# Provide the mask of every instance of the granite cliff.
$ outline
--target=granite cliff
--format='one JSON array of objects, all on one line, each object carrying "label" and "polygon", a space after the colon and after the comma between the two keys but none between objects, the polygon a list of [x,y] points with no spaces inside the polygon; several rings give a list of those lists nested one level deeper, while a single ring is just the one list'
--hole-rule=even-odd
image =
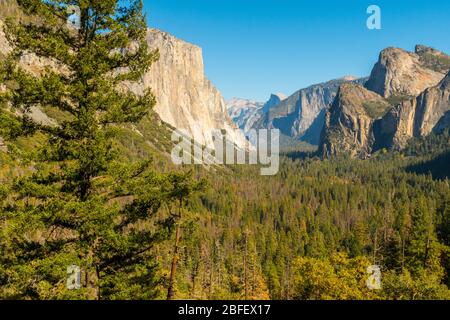
[{"label": "granite cliff", "polygon": [[227,102],[227,112],[230,117],[238,127],[246,133],[252,128],[254,123],[262,116],[263,112],[264,103],[246,99],[234,98]]},{"label": "granite cliff", "polygon": [[282,141],[286,144],[295,144],[295,141],[304,141],[314,145],[318,144],[325,117],[325,110],[333,101],[341,84],[349,82],[362,82],[354,77],[347,76],[342,78],[318,84],[299,90],[276,105],[267,110],[253,126],[255,128],[276,128],[280,130],[283,138]]},{"label": "granite cliff", "polygon": [[416,97],[405,101],[391,108],[387,114],[382,119],[378,120],[374,129],[377,140],[374,146],[374,151],[384,147],[385,148],[400,149],[406,146],[408,140],[414,137],[421,137],[426,136],[433,132],[439,133],[450,126],[449,117],[450,119],[450,71],[445,78],[437,85],[429,88]]},{"label": "granite cliff", "polygon": [[319,153],[326,157],[338,154],[344,151],[352,155],[364,158],[371,153],[372,147],[375,140],[372,128],[376,117],[385,112],[390,105],[385,99],[376,93],[368,90],[358,84],[348,83],[341,85],[332,105],[326,114],[325,119],[324,129],[322,133]]},{"label": "granite cliff", "polygon": [[239,146],[243,146],[246,138],[241,134],[235,134],[236,127],[227,114],[226,105],[222,95],[212,83],[205,77],[202,51],[199,47],[181,40],[167,33],[154,29],[148,29],[147,38],[150,49],[159,49],[160,59],[155,63],[144,77],[141,82],[128,85],[132,91],[139,94],[146,88],[151,88],[157,99],[156,111],[163,121],[178,129],[183,129],[199,143],[210,146],[213,142],[212,137],[213,130],[224,129],[230,133],[232,141]]},{"label": "granite cliff", "polygon": [[436,49],[418,45],[413,53],[395,48],[389,48],[382,51],[369,79],[365,84],[365,88],[342,85],[331,107],[327,112],[320,142],[319,151],[323,156],[330,156],[342,153],[346,153],[363,158],[380,149],[402,149],[411,138],[426,136],[433,132],[441,132],[450,125],[450,101],[449,97],[450,67],[450,57]]},{"label": "granite cliff", "polygon": [[423,46],[418,45],[414,52],[408,52],[402,49],[396,48],[387,48],[381,52],[379,58],[372,71],[369,79],[366,84],[366,88],[377,93],[386,98],[395,97],[410,97],[417,96],[427,88],[437,85],[445,75],[450,65],[445,67],[446,63],[450,64],[450,60],[448,60],[448,56],[437,50]]},{"label": "granite cliff", "polygon": [[[161,57],[151,68],[139,82],[125,84],[129,89],[137,94],[144,92],[146,88],[151,88],[157,99],[156,112],[161,119],[172,127],[184,130],[200,144],[212,146],[212,130],[228,130],[230,141],[239,146],[245,146],[245,138],[240,132],[236,132],[236,126],[228,116],[224,100],[217,88],[207,79],[205,75],[201,48],[176,38],[168,33],[153,29],[148,29],[147,39],[150,49],[158,49]],[[29,53],[20,60],[23,67],[36,75],[47,66],[52,66],[52,62]],[[4,24],[0,21],[0,59],[7,54],[11,49],[5,37],[3,30]],[[53,122],[46,114],[44,110],[36,106],[31,115],[36,121]],[[59,65],[59,69],[64,70]]]},{"label": "granite cliff", "polygon": [[283,101],[287,97],[281,93],[271,94],[271,95],[268,101],[264,103],[250,100],[246,99],[234,98],[227,102],[227,107],[228,113],[231,118],[238,127],[243,131],[245,135],[249,134],[250,130],[255,129],[259,129],[263,127],[257,127],[256,123],[268,113],[271,109],[275,107]]}]

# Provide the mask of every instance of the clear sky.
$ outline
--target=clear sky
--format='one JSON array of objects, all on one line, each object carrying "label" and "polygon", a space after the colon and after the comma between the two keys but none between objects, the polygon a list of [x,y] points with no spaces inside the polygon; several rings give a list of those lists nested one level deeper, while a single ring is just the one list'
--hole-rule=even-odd
[{"label": "clear sky", "polygon": [[[450,0],[444,0],[240,0],[144,0],[144,7],[147,13],[149,26],[166,31],[184,40],[202,47],[207,75],[227,99],[236,97],[266,101],[272,92],[282,92],[288,95],[303,87],[347,75],[367,76],[378,57],[379,51],[388,46],[395,46],[413,51],[415,44],[425,44],[450,53]],[[366,27],[367,9],[370,4],[377,4],[382,10],[382,30],[370,30]]]}]

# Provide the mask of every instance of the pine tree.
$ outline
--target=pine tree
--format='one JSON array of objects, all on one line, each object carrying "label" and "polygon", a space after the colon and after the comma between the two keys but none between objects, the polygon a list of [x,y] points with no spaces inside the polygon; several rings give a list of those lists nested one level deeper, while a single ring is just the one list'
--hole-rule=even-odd
[{"label": "pine tree", "polygon": [[[27,298],[77,298],[100,299],[125,298],[151,298],[158,295],[158,266],[151,253],[153,245],[168,236],[170,220],[156,218],[156,212],[165,199],[161,187],[166,179],[151,170],[149,161],[124,165],[116,151],[114,141],[118,126],[143,119],[156,102],[149,89],[141,96],[132,95],[121,87],[122,82],[139,80],[157,58],[158,53],[149,51],[145,40],[146,30],[146,19],[142,12],[142,2],[138,0],[66,1],[17,0],[20,8],[26,15],[34,18],[26,22],[7,19],[7,36],[14,49],[0,67],[1,81],[7,84],[7,91],[1,95],[15,113],[23,115],[8,130],[11,138],[26,134],[43,133],[47,139],[30,165],[27,173],[14,181],[7,196],[3,197],[2,216],[7,222],[1,240],[1,269],[7,276],[0,279],[6,297]],[[46,125],[34,122],[28,114],[33,106],[51,106],[66,114],[66,120],[56,125]],[[30,51],[47,63],[40,74],[32,74],[18,65],[19,58]],[[82,290],[68,291],[65,282],[69,265],[78,265],[82,271]],[[80,20],[74,27],[69,23],[70,19]],[[70,9],[76,6],[75,17]]]},{"label": "pine tree", "polygon": [[410,242],[408,248],[409,266],[414,273],[425,269],[429,269],[429,271],[441,272],[440,257],[442,249],[441,245],[437,241],[435,229],[430,208],[429,208],[425,199],[422,195],[413,205],[411,217],[412,221],[410,236]]},{"label": "pine tree", "polygon": [[175,298],[177,268],[179,256],[179,250],[181,235],[181,225],[187,217],[184,214],[185,207],[192,196],[196,193],[202,191],[206,188],[206,180],[201,180],[198,182],[192,179],[190,171],[187,173],[173,173],[168,176],[168,184],[163,189],[167,198],[172,200],[172,203],[170,211],[171,217],[175,225],[175,235],[172,258],[170,275],[167,296],[167,300],[171,300]]},{"label": "pine tree", "polygon": [[449,286],[450,282],[450,199],[447,194],[447,198],[444,202],[439,209],[440,214],[439,216],[440,220],[438,226],[438,237],[443,243],[444,254],[443,255],[443,266],[445,269],[445,281]]}]

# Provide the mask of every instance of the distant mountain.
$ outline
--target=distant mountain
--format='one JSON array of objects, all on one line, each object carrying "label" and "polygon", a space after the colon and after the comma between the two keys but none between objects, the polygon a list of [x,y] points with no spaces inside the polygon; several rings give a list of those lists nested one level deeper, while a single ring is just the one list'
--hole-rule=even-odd
[{"label": "distant mountain", "polygon": [[380,53],[379,59],[372,71],[369,79],[366,84],[366,88],[377,93],[385,98],[406,97],[410,97],[417,96],[427,88],[434,86],[442,79],[450,68],[450,57],[440,51],[420,45],[417,45],[415,52],[408,52],[402,49],[396,48],[387,48]]},{"label": "distant mountain", "polygon": [[314,145],[318,144],[324,120],[325,110],[332,102],[341,84],[348,82],[362,83],[367,80],[349,76],[314,85],[304,89],[299,90],[287,98],[272,106],[257,120],[253,126],[255,128],[276,128],[280,130],[282,135],[282,144],[285,146],[291,146],[301,141],[304,141]]},{"label": "distant mountain", "polygon": [[322,133],[319,152],[325,156],[334,155],[344,152],[349,153],[353,156],[357,156],[364,157],[370,153],[375,139],[371,130],[375,119],[386,111],[389,107],[388,101],[376,93],[368,90],[362,86],[357,84],[342,84],[334,101],[331,107],[326,113],[324,129]]},{"label": "distant mountain", "polygon": [[381,148],[402,149],[411,137],[418,137],[441,131],[450,126],[450,117],[448,95],[448,76],[444,79],[450,68],[450,57],[441,51],[422,45],[417,45],[414,52],[409,52],[402,49],[390,47],[381,52],[369,78],[358,78],[349,76],[314,85],[298,91],[288,97],[273,95],[265,105],[247,100],[243,103],[236,100],[228,103],[228,112],[237,125],[247,133],[250,129],[277,128],[281,133],[281,145],[291,147],[300,142],[306,142],[313,145],[319,145],[320,150],[325,156],[345,152],[364,157]]},{"label": "distant mountain", "polygon": [[240,128],[253,144],[255,144],[255,137],[250,134],[250,129],[258,129],[255,125],[262,117],[274,107],[276,106],[286,98],[285,94],[279,93],[271,94],[271,95],[268,101],[264,103],[246,99],[234,98],[227,102],[227,108],[228,114],[235,124]]},{"label": "distant mountain", "polygon": [[274,93],[276,94],[271,94],[271,95],[268,101],[264,104],[262,112],[266,114],[267,113],[273,108],[277,106],[288,97],[282,93]]},{"label": "distant mountain", "polygon": [[[202,53],[201,48],[177,38],[165,32],[154,29],[147,29],[147,40],[150,49],[158,49],[160,57],[158,61],[152,65],[141,81],[132,83],[124,83],[123,86],[137,94],[142,94],[147,88],[151,88],[156,97],[157,103],[154,110],[161,120],[171,127],[184,130],[200,144],[212,146],[212,131],[218,129],[224,129],[229,132],[231,141],[237,145],[244,147],[246,142],[245,137],[240,133],[236,133],[236,126],[228,116],[224,100],[217,88],[205,77]],[[34,73],[39,73],[49,65],[55,65],[52,61],[31,53],[21,58],[21,63],[24,68]],[[35,106],[30,116],[38,122],[49,122],[54,121],[44,108],[40,106]],[[0,59],[12,50],[9,45],[3,31],[4,24],[0,19]]]},{"label": "distant mountain", "polygon": [[450,57],[444,53],[434,49],[418,45],[414,53],[396,48],[388,48],[382,51],[369,79],[365,84],[365,88],[361,86],[352,86],[342,85],[331,107],[327,112],[319,148],[319,152],[324,156],[330,156],[342,153],[348,153],[354,156],[365,157],[376,151],[384,148],[391,149],[402,149],[412,137],[423,137],[433,132],[439,132],[450,126]]},{"label": "distant mountain", "polygon": [[261,116],[264,103],[254,101],[245,99],[233,98],[227,102],[227,111],[229,116],[234,122],[237,126],[245,132],[248,132],[252,127],[255,121],[257,121]]},{"label": "distant mountain", "polygon": [[450,126],[450,72],[436,86],[430,87],[414,98],[404,101],[390,109],[388,113],[375,123],[373,130],[377,140],[373,148],[375,152],[381,148],[389,148],[400,149],[406,146],[407,142],[413,137],[423,137],[433,132],[439,133]]},{"label": "distant mountain", "polygon": [[147,33],[147,40],[150,49],[159,49],[160,59],[154,64],[140,82],[127,85],[135,93],[141,93],[147,88],[151,88],[157,99],[155,110],[162,120],[175,128],[184,130],[200,144],[213,146],[212,134],[214,130],[221,129],[227,130],[233,143],[244,148],[245,138],[241,133],[235,134],[236,126],[228,116],[225,102],[220,92],[205,76],[202,52],[201,47],[188,43],[160,30],[149,29]]}]

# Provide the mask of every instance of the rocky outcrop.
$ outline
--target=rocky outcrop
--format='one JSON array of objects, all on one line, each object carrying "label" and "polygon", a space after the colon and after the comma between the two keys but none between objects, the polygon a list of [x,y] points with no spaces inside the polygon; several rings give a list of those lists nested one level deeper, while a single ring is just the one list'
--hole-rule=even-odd
[{"label": "rocky outcrop", "polygon": [[378,60],[373,69],[369,79],[366,84],[366,88],[377,93],[386,98],[404,97],[405,98],[417,96],[427,88],[437,85],[443,78],[448,70],[445,66],[448,56],[437,50],[423,46],[417,46],[414,53],[397,48],[387,48],[381,52]]},{"label": "rocky outcrop", "polygon": [[433,132],[439,133],[450,126],[450,71],[443,80],[437,85],[427,89],[415,98],[405,101],[394,107],[377,123],[375,133],[377,141],[374,149],[377,150],[383,147],[388,148],[399,149],[403,148],[412,137],[421,137],[426,136]]},{"label": "rocky outcrop", "polygon": [[414,136],[425,136],[431,133],[436,127],[438,123],[450,109],[450,71],[443,80],[436,86],[426,90],[415,99],[416,103],[415,114],[414,128],[413,130]]},{"label": "rocky outcrop", "polygon": [[439,121],[433,130],[434,133],[438,134],[442,134],[444,131],[449,129],[450,127],[450,111],[447,111],[445,114]]},{"label": "rocky outcrop", "polygon": [[260,125],[259,122],[266,116],[270,109],[278,105],[286,97],[282,94],[279,93],[275,94],[271,94],[269,100],[265,103],[258,102],[244,99],[235,98],[227,102],[228,114],[234,122],[242,131],[244,135],[251,145],[256,146],[258,136],[255,130],[268,128]]},{"label": "rocky outcrop", "polygon": [[330,156],[342,153],[349,153],[354,156],[365,157],[376,151],[384,148],[400,150],[405,147],[409,140],[414,137],[422,137],[434,132],[441,132],[450,126],[450,101],[449,94],[450,72],[450,57],[437,50],[428,47],[417,45],[414,53],[407,52],[401,49],[389,48],[382,51],[379,60],[365,85],[365,92],[359,87],[342,86],[334,102],[325,119],[325,124],[320,144],[320,151],[323,156]]},{"label": "rocky outcrop", "polygon": [[345,77],[340,79],[314,85],[296,92],[282,101],[277,105],[270,108],[270,111],[266,113],[255,123],[254,127],[261,128],[276,128],[280,130],[283,136],[290,139],[283,139],[292,145],[292,141],[304,141],[316,145],[318,144],[324,121],[325,109],[332,103],[341,84],[348,82],[358,82],[359,80],[354,77]]},{"label": "rocky outcrop", "polygon": [[373,150],[376,151],[385,148],[398,150],[404,147],[413,135],[414,121],[414,110],[415,108],[413,104],[416,100],[407,100],[399,105],[392,107],[383,118],[375,122],[373,131],[375,138]]},{"label": "rocky outcrop", "polygon": [[269,99],[264,105],[262,111],[264,113],[268,113],[272,108],[277,106],[283,101],[287,98],[283,93],[277,93],[275,94],[271,94],[271,95]]},{"label": "rocky outcrop", "polygon": [[212,135],[213,130],[224,129],[228,131],[232,137],[233,142],[240,146],[245,145],[245,137],[241,134],[233,134],[236,127],[228,116],[225,103],[221,94],[205,76],[202,53],[201,48],[176,38],[170,34],[154,29],[148,29],[147,38],[150,49],[159,49],[160,59],[155,63],[144,77],[141,82],[128,85],[133,92],[140,94],[147,88],[151,88],[157,99],[155,110],[163,121],[178,129],[183,129],[199,143],[210,146],[213,144]]},{"label": "rocky outcrop", "polygon": [[264,117],[271,109],[275,107],[283,101],[287,97],[281,93],[275,93],[277,94],[272,94],[267,102],[263,103],[245,99],[234,98],[227,102],[227,107],[228,113],[230,117],[238,126],[243,132],[245,136],[250,137],[250,130],[264,128],[256,125],[258,121]]},{"label": "rocky outcrop", "polygon": [[[321,150],[326,154],[335,154],[345,152],[364,157],[374,151],[384,148],[402,149],[411,137],[424,136],[433,131],[438,132],[444,130],[450,122],[450,115],[448,111],[448,97],[444,88],[448,80],[444,79],[450,67],[450,57],[441,51],[417,44],[414,53],[396,48],[387,48],[380,53],[379,58],[368,79],[357,79],[353,77],[346,77],[302,89],[275,105],[271,105],[265,112],[257,112],[253,110],[250,117],[253,128],[276,128],[281,130],[283,140],[290,144],[294,141],[304,141],[314,144],[319,144]],[[364,84],[365,89],[360,86],[348,86],[347,83]],[[332,102],[334,107],[326,111]],[[340,97],[335,96],[340,88]],[[345,98],[353,96],[354,101]]]},{"label": "rocky outcrop", "polygon": [[445,53],[440,51],[433,48],[422,45],[417,45],[415,48],[415,52],[419,57],[422,64],[426,67],[437,72],[446,73],[450,68],[450,56]]},{"label": "rocky outcrop", "polygon": [[[220,93],[205,76],[202,54],[202,50],[196,46],[178,39],[165,32],[153,29],[148,29],[147,38],[150,49],[158,49],[160,53],[160,58],[145,75],[140,82],[125,85],[137,94],[143,93],[147,88],[151,88],[157,99],[155,110],[162,120],[175,128],[184,130],[201,144],[212,146],[212,131],[218,129],[226,129],[233,143],[239,146],[245,146],[245,139],[243,135],[235,131],[236,127],[227,114],[224,100]],[[46,66],[55,67],[64,72],[63,66],[56,66],[53,61],[30,54],[21,57],[21,64],[23,68],[35,74],[41,73]],[[4,56],[11,50],[4,35],[0,30],[0,51]],[[45,118],[41,111],[36,109],[31,116],[36,115],[39,122],[52,120]],[[2,24],[0,20],[0,28]]]},{"label": "rocky outcrop", "polygon": [[325,157],[332,156],[343,153],[348,153],[352,156],[357,156],[362,158],[366,157],[371,153],[373,144],[375,140],[372,129],[374,123],[376,118],[384,113],[389,106],[389,104],[384,98],[377,94],[366,89],[362,85],[351,83],[346,83],[341,85],[332,105],[326,114],[324,127],[322,132],[319,153]]},{"label": "rocky outcrop", "polygon": [[242,130],[246,133],[252,128],[254,124],[262,115],[264,103],[254,101],[245,99],[233,98],[227,102],[227,108],[228,114],[235,124]]}]

